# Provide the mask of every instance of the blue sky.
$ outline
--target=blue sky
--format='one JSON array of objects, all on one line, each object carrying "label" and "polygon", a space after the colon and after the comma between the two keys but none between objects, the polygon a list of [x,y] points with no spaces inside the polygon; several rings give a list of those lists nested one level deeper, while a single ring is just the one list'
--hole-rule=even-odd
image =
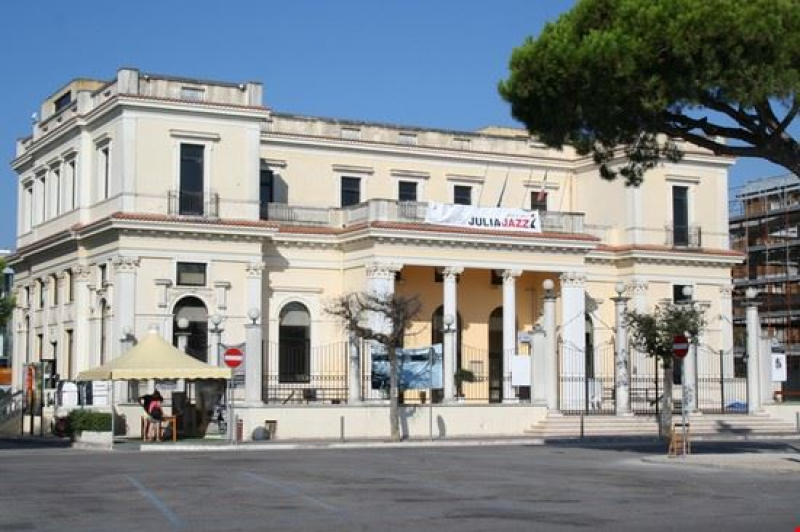
[{"label": "blue sky", "polygon": [[[16,222],[16,178],[8,163],[13,158],[16,138],[30,135],[30,117],[44,99],[73,77],[111,79],[120,66],[134,66],[143,71],[230,81],[260,80],[265,86],[265,103],[277,111],[452,129],[472,130],[489,125],[516,125],[495,87],[506,75],[511,49],[572,6],[573,1],[559,0],[385,0],[334,0],[250,1],[168,0],[46,2],[42,0],[0,1],[0,59],[3,73],[0,88],[0,151],[4,164],[0,165],[0,248],[15,248]],[[783,174],[786,170],[760,160],[738,161],[731,173],[733,184],[758,176]]]}]

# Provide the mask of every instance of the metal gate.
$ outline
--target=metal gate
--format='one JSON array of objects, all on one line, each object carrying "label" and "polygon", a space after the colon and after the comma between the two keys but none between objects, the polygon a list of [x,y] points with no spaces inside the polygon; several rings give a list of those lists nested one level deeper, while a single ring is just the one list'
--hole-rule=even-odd
[{"label": "metal gate", "polygon": [[592,348],[582,349],[560,343],[558,360],[559,364],[559,409],[563,414],[610,415],[615,413],[615,394],[614,345],[610,342]]},{"label": "metal gate", "polygon": [[629,367],[630,379],[630,403],[632,412],[641,415],[658,415],[660,407],[661,399],[664,388],[664,371],[662,361],[656,357],[633,350],[630,353]]},{"label": "metal gate", "polygon": [[746,375],[746,364],[744,360],[736,358],[733,350],[725,351],[721,350],[717,351],[703,344],[697,347],[697,407],[702,412],[712,414],[747,414],[748,385]]}]

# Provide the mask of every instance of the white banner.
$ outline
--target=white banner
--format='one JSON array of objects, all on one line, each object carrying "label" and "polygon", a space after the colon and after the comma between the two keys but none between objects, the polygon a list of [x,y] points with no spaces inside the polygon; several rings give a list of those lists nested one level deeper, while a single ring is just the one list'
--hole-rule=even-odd
[{"label": "white banner", "polygon": [[785,354],[779,354],[772,352],[772,382],[785,382],[787,379],[787,369],[786,362],[787,362]]},{"label": "white banner", "polygon": [[516,231],[542,233],[539,211],[529,211],[518,209],[480,207],[473,206],[445,204],[430,202],[427,207],[425,219],[425,223],[480,229],[489,229],[505,231]]}]

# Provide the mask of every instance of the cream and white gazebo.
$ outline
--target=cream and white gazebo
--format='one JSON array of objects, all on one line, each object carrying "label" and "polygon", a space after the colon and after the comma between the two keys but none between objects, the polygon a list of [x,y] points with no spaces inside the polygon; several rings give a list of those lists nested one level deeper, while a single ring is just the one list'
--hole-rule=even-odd
[{"label": "cream and white gazebo", "polygon": [[[119,357],[103,365],[80,372],[75,380],[82,381],[105,380],[113,381],[126,380],[171,379],[199,380],[204,379],[220,379],[231,380],[232,372],[230,368],[213,366],[196,359],[177,349],[160,336],[156,330],[151,330],[144,339],[131,349]],[[114,432],[114,388],[112,384],[110,401],[112,416],[112,441]]]}]

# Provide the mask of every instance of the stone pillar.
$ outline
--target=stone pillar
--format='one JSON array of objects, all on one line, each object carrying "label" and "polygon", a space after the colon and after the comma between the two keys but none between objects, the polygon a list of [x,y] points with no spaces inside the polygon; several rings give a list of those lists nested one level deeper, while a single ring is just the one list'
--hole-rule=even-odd
[{"label": "stone pillar", "polygon": [[76,374],[91,367],[92,363],[91,356],[93,350],[91,343],[90,300],[89,284],[91,277],[91,270],[89,266],[77,265],[72,270],[74,278],[75,287],[73,307],[74,313],[74,346],[75,368]]},{"label": "stone pillar", "polygon": [[543,405],[547,404],[547,383],[548,377],[547,338],[544,328],[540,325],[536,325],[532,333],[530,366],[531,368],[531,403],[537,405]]},{"label": "stone pillar", "polygon": [[348,364],[348,404],[353,405],[361,402],[361,392],[360,341],[354,334],[350,334],[349,339]]},{"label": "stone pillar", "polygon": [[[378,262],[373,262],[366,265],[367,288],[367,292],[375,296],[390,296],[394,294],[396,273],[403,267],[399,264]],[[391,326],[385,316],[372,312],[367,317],[370,328],[375,331],[386,331]],[[375,348],[375,344],[370,344],[370,360],[364,360],[371,372],[372,362],[371,358],[372,352]],[[379,392],[375,391],[369,388],[371,394]],[[373,397],[379,397],[378,394]]]},{"label": "stone pillar", "polygon": [[263,316],[262,305],[263,296],[262,289],[262,280],[264,268],[264,264],[260,262],[250,262],[246,268],[246,291],[247,313],[250,323],[245,325],[246,341],[245,364],[245,403],[252,406],[263,405],[262,393],[263,379],[263,336],[262,325],[257,320]]},{"label": "stone pillar", "polygon": [[758,303],[755,299],[757,295],[757,291],[751,287],[746,290],[747,303],[746,312],[746,329],[747,369],[748,401],[748,413],[751,414],[761,411],[761,396],[759,372],[760,366],[759,340],[760,330],[758,307]]},{"label": "stone pillar", "polygon": [[463,273],[463,267],[449,267],[444,269],[443,294],[444,298],[443,307],[443,316],[449,315],[453,317],[452,329],[444,333],[443,342],[443,401],[452,403],[455,395],[454,384],[454,374],[456,369],[458,332],[457,292],[457,276]]},{"label": "stone pillar", "polygon": [[[114,312],[115,318],[113,323],[114,327],[112,334],[114,350],[122,348],[122,342],[125,336],[123,332],[126,328],[134,329],[135,325],[136,279],[136,269],[139,264],[139,259],[134,257],[115,257],[112,262],[114,269],[114,296],[113,303],[115,307]],[[111,358],[118,356],[122,352],[112,353]]]},{"label": "stone pillar", "polygon": [[628,298],[623,296],[625,286],[619,282],[616,288],[618,296],[611,299],[615,304],[615,380],[616,402],[616,415],[621,416],[632,415],[630,403],[630,384],[628,350],[628,332],[625,314]]},{"label": "stone pillar", "polygon": [[[632,376],[641,376],[639,377],[651,376],[656,377],[658,360],[650,357],[645,353],[635,348],[630,350],[630,360],[631,364],[630,371]],[[628,290],[631,295],[631,303],[633,308],[637,313],[644,314],[648,311],[647,298],[649,285],[647,281],[639,278],[634,278],[628,285]]]},{"label": "stone pillar", "polygon": [[723,352],[722,378],[732,378],[734,374],[733,339],[732,293],[733,287],[730,285],[724,285],[719,287],[720,295],[720,346]]},{"label": "stone pillar", "polygon": [[209,364],[215,366],[220,366],[222,360],[221,345],[223,328],[221,327],[221,323],[217,324],[211,323],[210,334],[211,343],[212,343],[210,352],[211,354],[208,361]]},{"label": "stone pillar", "polygon": [[514,403],[518,401],[512,386],[511,375],[513,358],[516,354],[517,350],[516,309],[515,284],[516,278],[520,276],[522,270],[505,270],[502,275],[503,279],[503,379],[503,402],[508,403]]},{"label": "stone pillar", "polygon": [[262,333],[261,324],[256,323],[259,317],[253,312],[249,317],[253,321],[245,326],[246,338],[245,365],[245,404],[248,406],[263,406],[262,391]]},{"label": "stone pillar", "polygon": [[543,312],[543,326],[545,334],[545,350],[546,400],[549,413],[554,413],[558,412],[559,406],[558,394],[559,390],[559,372],[558,355],[556,331],[556,297],[554,289],[554,282],[550,279],[546,279],[543,284],[544,291]]},{"label": "stone pillar", "polygon": [[562,318],[562,374],[569,379],[564,390],[565,407],[575,410],[585,407],[585,388],[582,383],[586,376],[585,369],[586,354],[585,349],[585,275],[577,272],[561,274]]}]

